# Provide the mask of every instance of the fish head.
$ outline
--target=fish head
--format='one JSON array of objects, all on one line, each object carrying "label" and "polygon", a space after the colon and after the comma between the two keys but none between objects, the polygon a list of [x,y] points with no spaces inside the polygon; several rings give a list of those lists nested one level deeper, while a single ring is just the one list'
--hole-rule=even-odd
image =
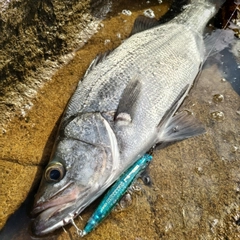
[{"label": "fish head", "polygon": [[[99,116],[82,116],[74,119],[64,127],[63,133],[54,150],[51,160],[46,167],[43,174],[39,189],[36,195],[32,213],[36,216],[33,223],[33,232],[37,235],[43,235],[53,231],[58,228],[71,222],[73,218],[77,216],[109,186],[115,179],[115,175],[119,163],[118,158],[114,152],[116,141],[115,137],[106,120]],[[81,124],[81,132],[76,136],[76,132]],[[88,134],[85,133],[85,127],[93,126],[87,129]],[[87,123],[81,120],[89,120]],[[102,133],[107,136],[102,137]]]}]

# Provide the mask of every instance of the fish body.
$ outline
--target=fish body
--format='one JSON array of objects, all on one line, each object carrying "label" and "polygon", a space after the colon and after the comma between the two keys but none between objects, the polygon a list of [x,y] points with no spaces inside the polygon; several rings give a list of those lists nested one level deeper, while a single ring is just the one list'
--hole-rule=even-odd
[{"label": "fish body", "polygon": [[139,175],[148,165],[151,160],[152,160],[152,156],[145,154],[145,155],[136,161],[130,168],[125,171],[117,181],[113,184],[108,191],[104,196],[99,205],[92,215],[81,233],[81,236],[84,236],[91,232],[109,213],[125,193],[129,187],[133,182]]},{"label": "fish body", "polygon": [[[139,30],[126,40],[117,48],[110,53],[96,58],[90,66],[69,102],[62,119],[54,148],[48,165],[45,170],[35,201],[33,214],[39,214],[34,221],[33,230],[38,235],[43,235],[71,222],[73,218],[80,214],[82,210],[105,191],[125,171],[138,159],[153,146],[160,142],[166,142],[178,140],[200,134],[205,130],[185,112],[174,115],[191,87],[200,69],[204,59],[203,29],[209,20],[217,11],[216,5],[204,0],[197,0],[181,14],[168,23],[145,30]],[[135,22],[135,28],[150,23],[140,20]]]}]

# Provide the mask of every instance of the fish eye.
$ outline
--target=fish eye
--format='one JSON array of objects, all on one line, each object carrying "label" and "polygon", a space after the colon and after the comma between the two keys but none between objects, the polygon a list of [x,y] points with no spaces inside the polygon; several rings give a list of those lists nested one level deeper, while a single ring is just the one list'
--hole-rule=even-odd
[{"label": "fish eye", "polygon": [[62,164],[58,162],[57,163],[53,163],[47,166],[46,170],[45,171],[45,177],[46,181],[51,182],[58,182],[63,178],[65,174],[65,170]]}]

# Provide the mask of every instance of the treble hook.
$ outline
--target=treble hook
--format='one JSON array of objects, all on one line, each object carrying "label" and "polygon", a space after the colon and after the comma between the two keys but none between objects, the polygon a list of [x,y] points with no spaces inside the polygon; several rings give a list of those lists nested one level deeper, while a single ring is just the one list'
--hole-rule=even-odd
[{"label": "treble hook", "polygon": [[79,229],[75,223],[73,218],[71,218],[70,221],[75,228],[76,228],[77,232],[78,235],[82,237],[83,236],[82,232],[84,232],[80,229]]}]

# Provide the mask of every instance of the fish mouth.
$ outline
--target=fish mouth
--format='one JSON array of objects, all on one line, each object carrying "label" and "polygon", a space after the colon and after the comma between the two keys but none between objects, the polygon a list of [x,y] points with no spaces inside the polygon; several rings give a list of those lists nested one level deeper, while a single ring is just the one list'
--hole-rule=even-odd
[{"label": "fish mouth", "polygon": [[33,222],[33,232],[37,235],[43,235],[48,233],[56,229],[69,223],[70,219],[74,218],[77,214],[73,212],[73,208],[76,212],[75,204],[77,199],[79,199],[80,189],[72,182],[70,182],[61,189],[53,196],[47,201],[40,201],[36,202],[34,206],[32,211],[32,215],[36,217]]}]

